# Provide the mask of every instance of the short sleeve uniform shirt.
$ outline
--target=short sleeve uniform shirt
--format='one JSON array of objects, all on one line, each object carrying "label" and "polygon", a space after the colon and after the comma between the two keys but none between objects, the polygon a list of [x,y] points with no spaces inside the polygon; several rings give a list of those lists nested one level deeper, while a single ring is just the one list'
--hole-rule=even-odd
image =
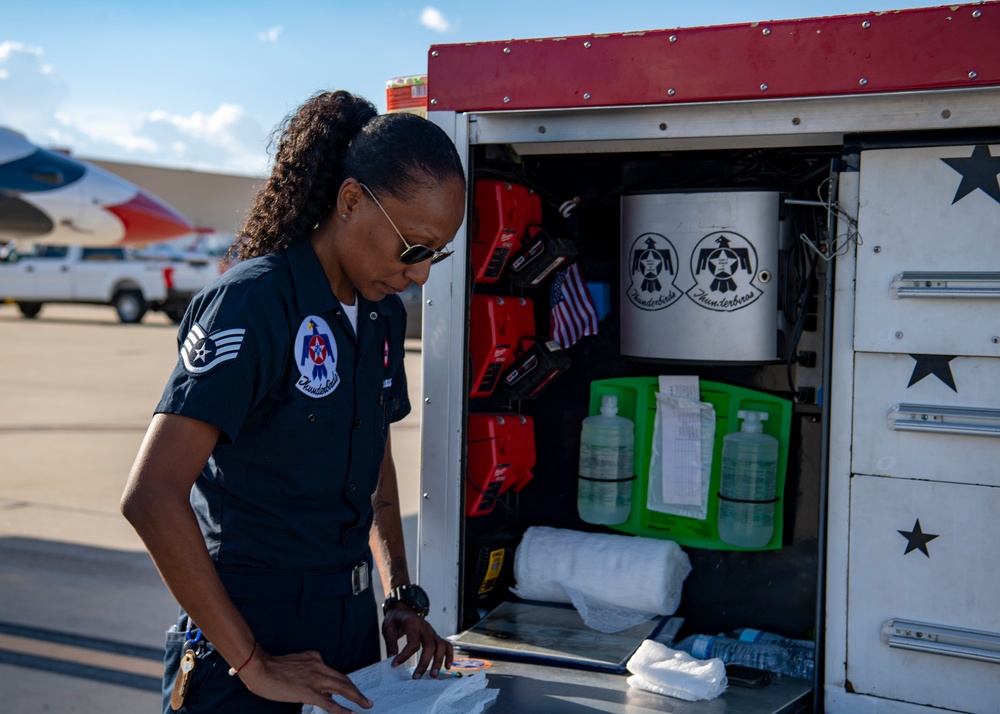
[{"label": "short sleeve uniform shirt", "polygon": [[220,566],[250,567],[292,573],[349,568],[365,557],[372,516],[371,496],[375,490],[390,422],[404,418],[410,411],[404,367],[405,310],[396,295],[373,304],[358,295],[357,335],[342,309],[308,240],[301,238],[284,251],[241,262],[195,298],[178,331],[179,358],[156,411],[184,415],[219,427],[221,438],[192,490],[191,501],[213,560]]}]

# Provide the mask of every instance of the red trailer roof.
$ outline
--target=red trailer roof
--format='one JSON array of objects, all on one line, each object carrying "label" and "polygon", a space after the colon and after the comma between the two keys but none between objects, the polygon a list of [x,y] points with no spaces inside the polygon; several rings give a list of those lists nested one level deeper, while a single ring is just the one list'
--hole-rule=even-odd
[{"label": "red trailer roof", "polygon": [[865,14],[668,30],[431,46],[428,59],[430,110],[475,111],[653,104],[832,95],[1000,85],[1000,2],[986,2]]}]

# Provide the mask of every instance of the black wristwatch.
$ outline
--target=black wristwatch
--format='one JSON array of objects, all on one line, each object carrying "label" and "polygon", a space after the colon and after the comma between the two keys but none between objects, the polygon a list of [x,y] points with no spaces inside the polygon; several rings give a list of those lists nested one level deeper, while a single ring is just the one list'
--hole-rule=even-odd
[{"label": "black wristwatch", "polygon": [[411,608],[421,617],[426,617],[429,612],[429,599],[426,592],[418,585],[411,584],[399,586],[391,590],[382,605],[383,615],[387,614],[390,608],[400,602],[405,604]]}]

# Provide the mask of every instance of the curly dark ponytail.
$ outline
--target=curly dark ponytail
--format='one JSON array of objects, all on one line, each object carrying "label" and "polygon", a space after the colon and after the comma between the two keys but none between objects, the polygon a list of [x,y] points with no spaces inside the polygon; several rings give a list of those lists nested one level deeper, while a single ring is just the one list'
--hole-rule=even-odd
[{"label": "curly dark ponytail", "polygon": [[231,252],[241,260],[281,250],[293,241],[309,234],[313,227],[329,215],[341,184],[348,177],[355,177],[377,193],[385,192],[402,199],[408,198],[416,187],[458,179],[464,183],[464,171],[455,146],[444,132],[432,122],[412,114],[379,114],[369,101],[345,91],[317,93],[284,121],[271,174],[255,198],[246,221],[237,236]]},{"label": "curly dark ponytail", "polygon": [[328,214],[342,175],[343,158],[350,142],[364,124],[377,115],[375,107],[368,101],[344,91],[317,93],[284,120],[271,174],[256,196],[234,246],[237,257],[242,260],[282,249],[299,236],[305,235]]}]

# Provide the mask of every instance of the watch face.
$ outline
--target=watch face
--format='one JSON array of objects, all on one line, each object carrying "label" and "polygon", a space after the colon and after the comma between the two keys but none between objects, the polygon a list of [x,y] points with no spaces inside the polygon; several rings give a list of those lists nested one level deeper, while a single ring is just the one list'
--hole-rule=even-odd
[{"label": "watch face", "polygon": [[426,615],[429,610],[429,599],[425,591],[419,585],[410,585],[401,588],[400,599],[415,610],[422,615]]},{"label": "watch face", "polygon": [[386,613],[396,602],[401,602],[407,605],[423,617],[427,615],[429,611],[429,599],[425,591],[419,585],[404,585],[393,589],[383,604],[383,613]]}]

